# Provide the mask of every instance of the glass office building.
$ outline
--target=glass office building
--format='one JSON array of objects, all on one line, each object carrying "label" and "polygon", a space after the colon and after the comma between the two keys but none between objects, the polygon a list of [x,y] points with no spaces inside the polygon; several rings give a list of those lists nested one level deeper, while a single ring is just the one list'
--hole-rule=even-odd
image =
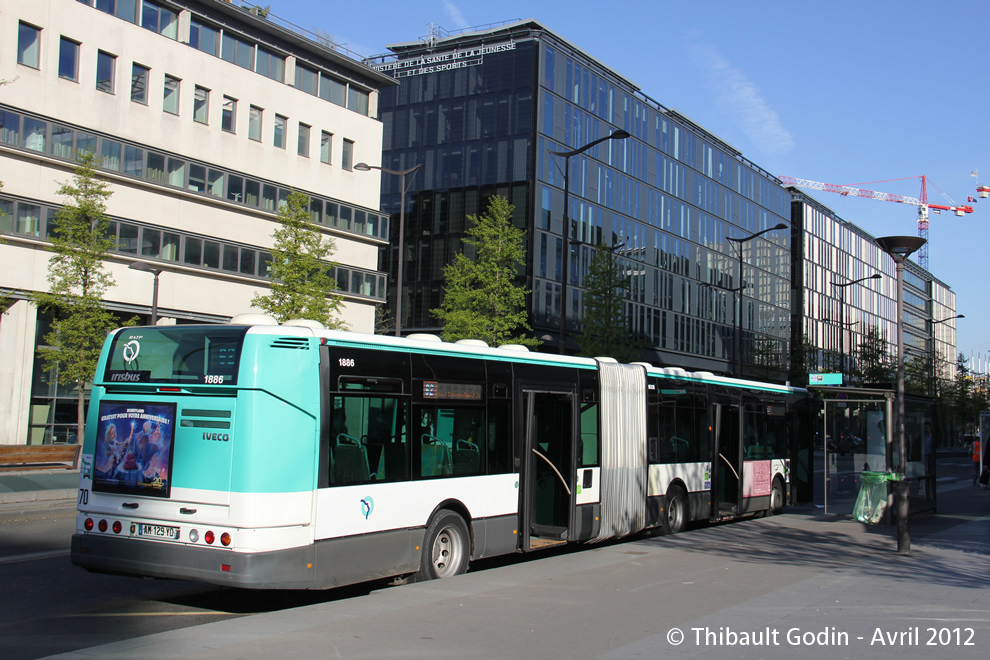
[{"label": "glass office building", "polygon": [[[405,202],[403,331],[435,333],[440,327],[430,312],[441,304],[444,267],[461,249],[468,216],[482,213],[491,195],[504,195],[515,207],[514,223],[527,230],[528,261],[523,274],[535,336],[546,336],[545,350],[558,351],[562,312],[566,319],[566,350],[576,351],[575,335],[581,330],[585,274],[596,244],[612,247],[633,282],[625,309],[629,329],[648,347],[643,358],[656,364],[726,373],[734,371],[736,326],[741,326],[743,375],[784,379],[790,338],[791,259],[789,230],[776,230],[744,242],[730,242],[790,222],[791,196],[777,180],[713,134],[644,94],[635,84],[537,22],[528,20],[454,34],[434,34],[419,41],[389,46],[391,54],[374,60],[377,67],[399,79],[399,86],[381,90],[378,112],[384,128],[382,167],[399,170],[421,165],[403,201],[398,176],[382,176],[382,210],[396,213]],[[565,160],[550,153],[574,151],[621,128],[631,137],[606,141],[568,160],[569,209],[564,210]],[[389,272],[397,272],[398,223],[392,222],[393,235],[386,256]]]},{"label": "glass office building", "polygon": [[[792,313],[792,344],[816,353],[811,361],[820,370],[853,374],[859,366],[857,354],[868,334],[875,334],[884,340],[892,369],[896,358],[897,327],[896,272],[892,258],[881,250],[874,237],[861,228],[840,218],[831,209],[795,188],[788,188],[792,195],[794,299]],[[913,261],[907,260],[904,273],[904,333],[906,362],[926,363],[942,380],[952,380],[955,374],[956,306],[955,294],[949,287]],[[876,274],[881,278],[851,283]]]}]

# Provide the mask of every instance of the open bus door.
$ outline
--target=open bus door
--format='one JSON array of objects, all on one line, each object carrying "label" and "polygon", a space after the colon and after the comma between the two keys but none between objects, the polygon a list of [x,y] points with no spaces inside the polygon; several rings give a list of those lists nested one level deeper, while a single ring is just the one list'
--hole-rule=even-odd
[{"label": "open bus door", "polygon": [[574,410],[576,398],[573,391],[548,388],[528,389],[524,387],[522,391],[523,407],[523,429],[525,436],[525,453],[523,459],[521,518],[521,549],[525,551],[561,544],[569,540],[575,506],[575,458]]},{"label": "open bus door", "polygon": [[741,498],[742,482],[742,449],[740,439],[741,418],[739,405],[727,403],[715,403],[713,407],[715,434],[715,446],[713,458],[713,508],[712,515],[715,519],[738,515]]}]

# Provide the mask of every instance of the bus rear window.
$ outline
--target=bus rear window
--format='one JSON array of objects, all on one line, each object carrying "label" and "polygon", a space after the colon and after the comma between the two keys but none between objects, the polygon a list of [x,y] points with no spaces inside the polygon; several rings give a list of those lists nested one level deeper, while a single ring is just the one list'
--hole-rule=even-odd
[{"label": "bus rear window", "polygon": [[236,385],[239,361],[243,339],[248,328],[223,326],[175,326],[151,328],[147,327],[123,328],[113,339],[105,373],[105,383],[152,383]]}]

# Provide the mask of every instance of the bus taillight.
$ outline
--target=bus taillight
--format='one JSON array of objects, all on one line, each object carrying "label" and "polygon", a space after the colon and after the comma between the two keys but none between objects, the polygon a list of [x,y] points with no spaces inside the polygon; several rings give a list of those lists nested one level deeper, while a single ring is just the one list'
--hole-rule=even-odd
[{"label": "bus taillight", "polygon": [[221,542],[224,547],[229,546],[231,542],[231,536],[228,532],[224,532],[221,536]]},{"label": "bus taillight", "polygon": [[215,536],[214,532],[210,531],[207,531],[204,536],[204,540],[205,540],[207,544],[213,544],[215,540]]},{"label": "bus taillight", "polygon": [[93,527],[94,527],[94,523],[93,519],[89,518],[87,518],[84,522],[84,529],[87,531],[92,531]]},{"label": "bus taillight", "polygon": [[100,532],[106,532],[108,528],[108,524],[106,520],[102,518],[99,522],[98,527]]},{"label": "bus taillight", "polygon": [[112,528],[115,534],[120,534],[122,530],[122,523],[119,521],[115,521],[113,524]]}]

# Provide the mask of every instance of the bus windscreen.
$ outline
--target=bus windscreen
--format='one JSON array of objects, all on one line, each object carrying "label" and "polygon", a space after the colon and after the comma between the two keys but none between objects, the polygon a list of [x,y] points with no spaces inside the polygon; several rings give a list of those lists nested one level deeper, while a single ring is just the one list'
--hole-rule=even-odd
[{"label": "bus windscreen", "polygon": [[170,480],[176,411],[176,404],[105,401],[100,403],[94,461],[93,482],[94,491],[168,498],[170,493]]},{"label": "bus windscreen", "polygon": [[240,352],[246,328],[223,326],[180,326],[167,327],[138,327],[121,329],[113,339],[105,373],[105,383],[160,383],[177,384],[236,385]]}]

